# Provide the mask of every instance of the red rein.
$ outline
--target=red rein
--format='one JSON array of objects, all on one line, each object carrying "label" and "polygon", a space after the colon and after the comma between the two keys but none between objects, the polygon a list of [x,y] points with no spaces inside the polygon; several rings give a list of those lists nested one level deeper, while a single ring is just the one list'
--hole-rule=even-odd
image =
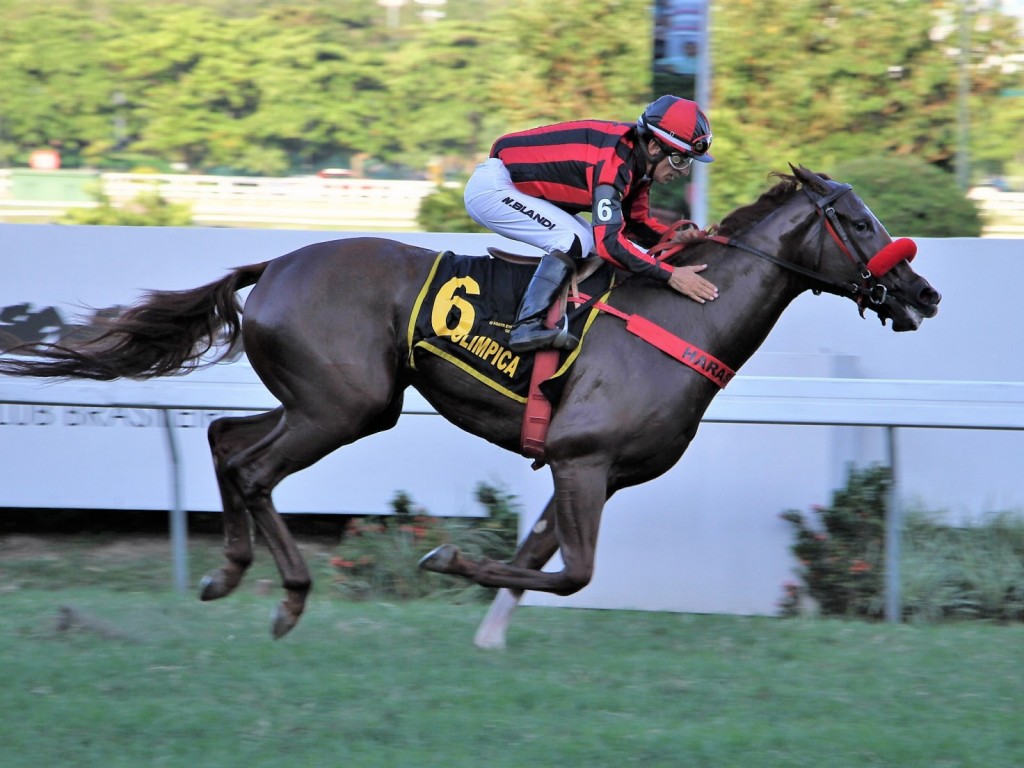
[{"label": "red rein", "polygon": [[912,261],[917,253],[917,244],[909,238],[901,238],[891,242],[880,250],[877,254],[868,261],[867,268],[871,275],[876,278],[883,276],[902,260]]}]

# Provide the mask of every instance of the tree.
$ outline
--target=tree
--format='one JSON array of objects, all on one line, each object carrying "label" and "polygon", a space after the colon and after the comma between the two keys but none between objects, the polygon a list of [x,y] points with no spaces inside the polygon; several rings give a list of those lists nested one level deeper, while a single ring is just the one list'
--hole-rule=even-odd
[{"label": "tree", "polygon": [[25,163],[30,152],[41,147],[52,147],[61,151],[67,164],[75,165],[91,145],[98,144],[109,150],[115,142],[112,125],[114,88],[109,87],[98,51],[103,32],[101,25],[91,16],[75,7],[69,7],[55,14],[49,6],[7,0],[0,4],[0,81],[3,85],[0,101],[0,163]]},{"label": "tree", "polygon": [[[915,158],[951,170],[959,144],[958,42],[954,0],[867,0],[827,2],[816,0],[730,0],[714,5],[715,96],[711,112],[723,164],[712,168],[711,207],[717,216],[750,199],[762,189],[766,168],[779,168],[792,161],[820,170],[853,159],[893,155]],[[970,62],[974,100],[989,104],[1012,73],[1000,73],[1010,54],[1022,52],[1022,39],[1013,37],[1016,23],[992,23],[977,32]],[[1020,153],[1019,126],[1003,149],[1004,158]]]},{"label": "tree", "polygon": [[650,3],[633,0],[520,0],[493,22],[502,46],[491,65],[488,80],[491,97],[490,106],[504,117],[508,131],[561,120],[587,118],[633,121],[650,99],[652,28]]},{"label": "tree", "polygon": [[[417,18],[413,2],[401,9],[400,26],[388,26],[385,8],[362,0],[167,0],[158,4],[141,0],[0,0],[0,163],[24,163],[30,151],[46,145],[61,148],[67,167],[108,164],[116,153],[184,163],[193,169],[262,174],[307,172],[359,153],[418,169],[441,158],[450,171],[466,174],[500,133],[583,116],[631,121],[651,99],[652,14],[649,0],[448,0],[445,19],[429,24]],[[708,111],[715,128],[717,162],[709,168],[713,219],[763,192],[769,172],[797,162],[821,170],[855,158],[907,155],[950,170],[961,145],[963,104],[958,92],[960,61],[969,63],[971,151],[978,173],[1005,174],[1024,163],[1020,129],[1024,116],[1021,69],[1012,65],[1024,50],[1020,28],[979,0],[969,0],[969,57],[960,57],[959,0],[718,0],[711,15],[714,78]]]},{"label": "tree", "polygon": [[439,232],[489,232],[489,229],[476,223],[467,213],[463,198],[464,188],[439,187],[437,191],[427,196],[422,200],[417,217],[417,223],[424,231]]},{"label": "tree", "polygon": [[957,185],[954,175],[920,159],[912,157],[888,157],[853,161],[838,165],[831,174],[853,185],[859,195],[893,236],[940,237],[979,237],[982,231],[982,220],[976,205]]}]

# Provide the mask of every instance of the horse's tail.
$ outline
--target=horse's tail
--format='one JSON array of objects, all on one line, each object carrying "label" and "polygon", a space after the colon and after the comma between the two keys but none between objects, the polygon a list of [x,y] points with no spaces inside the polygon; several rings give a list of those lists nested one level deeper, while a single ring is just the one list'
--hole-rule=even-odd
[{"label": "horse's tail", "polygon": [[[191,290],[149,292],[136,304],[113,318],[101,321],[98,327],[100,334],[82,342],[32,343],[9,349],[7,353],[36,359],[0,359],[0,374],[22,376],[109,381],[120,378],[144,379],[184,373],[219,362],[235,348],[241,333],[241,306],[236,292],[258,282],[269,262],[239,267],[220,280]],[[202,359],[215,346],[224,346],[213,358]]]}]

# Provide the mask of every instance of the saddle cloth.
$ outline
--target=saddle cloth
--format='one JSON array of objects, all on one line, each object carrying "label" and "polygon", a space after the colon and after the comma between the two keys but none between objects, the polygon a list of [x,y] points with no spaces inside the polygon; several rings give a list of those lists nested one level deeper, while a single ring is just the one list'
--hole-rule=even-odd
[{"label": "saddle cloth", "polygon": [[[486,256],[469,256],[443,252],[436,257],[432,269],[419,294],[409,321],[408,334],[410,365],[414,368],[424,354],[439,357],[496,391],[520,403],[526,403],[534,358],[534,353],[519,355],[508,349],[508,338],[520,300],[534,272],[533,266],[516,264]],[[611,269],[600,268],[580,286],[584,292],[604,293],[610,286],[613,275]],[[582,342],[596,312],[577,318],[572,324],[572,331]],[[560,365],[552,378],[557,379],[568,371],[579,352],[579,348],[561,356]]]}]

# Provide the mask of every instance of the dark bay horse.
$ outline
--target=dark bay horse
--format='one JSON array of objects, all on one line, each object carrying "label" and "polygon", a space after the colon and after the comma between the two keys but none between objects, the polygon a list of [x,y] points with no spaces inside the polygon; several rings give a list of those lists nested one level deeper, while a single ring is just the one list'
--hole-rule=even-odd
[{"label": "dark bay horse", "polygon": [[[37,345],[0,360],[0,374],[106,380],[172,375],[217,361],[206,353],[219,343],[229,350],[240,341],[256,373],[282,405],[258,416],[221,418],[210,425],[209,440],[223,503],[226,563],[202,579],[201,599],[223,598],[236,588],[253,559],[253,521],[265,538],[280,572],[286,594],[274,613],[272,632],[278,638],[293,628],[302,614],[311,584],[310,572],[272,501],[272,491],[284,478],[311,465],[338,448],[396,425],[406,387],[413,386],[447,419],[464,430],[517,453],[524,408],[436,356],[411,365],[407,331],[413,307],[435,259],[435,252],[385,239],[355,238],[311,245],[267,262],[237,268],[216,282],[188,291],[155,291],[111,321],[99,338],[62,345]],[[554,481],[554,495],[510,561],[470,560],[449,544],[424,556],[421,566],[502,589],[476,636],[479,646],[502,646],[509,617],[524,589],[570,595],[590,582],[602,509],[613,492],[659,477],[682,457],[719,386],[625,331],[621,319],[602,314],[591,325],[550,423],[545,457]],[[718,300],[699,305],[651,281],[630,278],[612,292],[614,304],[625,312],[642,315],[737,370],[755,352],[788,304],[806,289],[846,296],[899,331],[911,331],[936,314],[941,295],[907,263],[914,253],[896,243],[850,187],[798,166],[754,202],[723,219],[718,239],[685,247],[682,262],[709,264],[704,274],[721,289]],[[565,566],[555,573],[540,570],[558,550]],[[242,321],[237,291],[252,285]]]}]

